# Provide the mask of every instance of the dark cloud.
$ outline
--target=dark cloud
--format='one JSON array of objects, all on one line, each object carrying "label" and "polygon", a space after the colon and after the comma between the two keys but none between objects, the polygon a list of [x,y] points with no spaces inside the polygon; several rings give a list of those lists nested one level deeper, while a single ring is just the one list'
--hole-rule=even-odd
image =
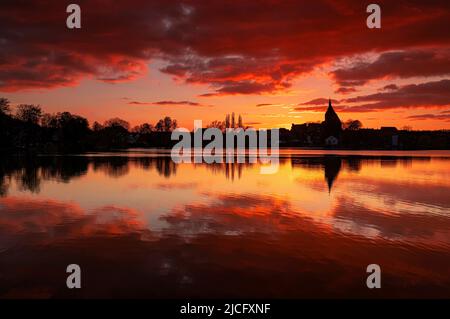
[{"label": "dark cloud", "polygon": [[[329,99],[325,98],[318,98],[302,103],[298,104],[300,105],[324,105],[328,106]],[[331,99],[332,104],[339,104],[340,102],[339,100]]]},{"label": "dark cloud", "polygon": [[353,93],[357,91],[355,88],[351,87],[339,87],[336,91],[335,89],[335,93],[342,94],[348,94]]},{"label": "dark cloud", "polygon": [[[29,1],[3,0],[0,12],[0,41],[2,48],[0,55],[0,90],[8,91],[76,85],[81,79],[92,78],[111,83],[132,80],[146,73],[148,61],[157,57],[166,63],[160,70],[183,81],[209,85],[212,91],[203,96],[234,94],[253,94],[270,93],[288,89],[295,78],[312,70],[316,66],[337,58],[368,52],[400,51],[405,52],[414,47],[416,53],[421,48],[432,46],[436,48],[448,46],[449,12],[449,1],[419,2],[379,1],[383,11],[383,32],[375,32],[365,26],[366,13],[365,5],[351,1],[286,1],[277,4],[275,10],[272,1],[238,3],[232,2],[188,1],[184,2],[131,0],[110,2],[102,0],[80,1],[82,12],[82,30],[68,30],[65,25],[66,16],[65,7],[72,1],[53,1],[35,0]],[[445,65],[440,72],[446,71],[448,65],[446,57],[433,56],[415,57],[416,62],[428,59],[430,63],[415,64],[416,69],[424,75],[435,75],[438,71],[432,61],[439,61]],[[367,76],[356,76],[356,70],[339,77],[338,82],[367,81]],[[400,76],[409,75],[403,72]]]},{"label": "dark cloud", "polygon": [[[294,108],[295,111],[306,112],[318,112],[322,113],[326,112],[328,105],[327,103],[326,105],[322,105],[304,106],[299,106]],[[347,112],[348,106],[340,105],[336,105],[338,106],[333,105],[333,109],[338,112]]]},{"label": "dark cloud", "polygon": [[435,76],[446,75],[450,74],[450,49],[428,48],[430,49],[388,52],[382,53],[374,62],[360,62],[345,68],[338,69],[332,72],[332,76],[335,78],[336,82],[342,86],[342,90],[346,90],[345,87],[350,86],[357,86],[362,85],[371,80],[386,78],[401,78]]},{"label": "dark cloud", "polygon": [[[372,112],[381,110],[401,108],[440,108],[450,106],[450,79],[442,79],[444,80],[407,85],[400,87],[393,85],[385,86],[379,93],[364,95],[338,100],[331,100],[335,110],[341,112]],[[328,103],[328,99],[324,98],[318,98],[299,104],[294,110],[301,111],[313,111],[322,112],[326,110]]]},{"label": "dark cloud", "polygon": [[409,116],[406,118],[413,120],[441,120],[450,122],[450,114],[421,114],[419,115],[415,115]]},{"label": "dark cloud", "polygon": [[395,84],[390,84],[385,86],[381,89],[380,89],[381,91],[394,90],[398,90],[399,87]]},{"label": "dark cloud", "polygon": [[352,106],[345,109],[348,112],[368,112],[386,109],[401,108],[442,107],[450,105],[450,79],[444,79],[444,80],[415,84],[406,85],[391,91],[359,96],[342,100],[344,103],[363,103],[356,106]]},{"label": "dark cloud", "polygon": [[132,101],[128,102],[128,104],[133,105],[145,105],[164,106],[206,106],[206,105],[196,102],[189,101],[185,100],[181,101],[164,101],[148,102]]}]

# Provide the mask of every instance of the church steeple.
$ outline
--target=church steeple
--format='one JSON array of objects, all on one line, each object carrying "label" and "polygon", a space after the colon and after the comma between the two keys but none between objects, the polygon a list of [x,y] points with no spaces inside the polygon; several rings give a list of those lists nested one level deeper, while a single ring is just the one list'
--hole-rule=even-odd
[{"label": "church steeple", "polygon": [[335,138],[339,138],[342,129],[342,125],[338,115],[337,114],[333,108],[332,105],[331,99],[329,98],[328,108],[325,114],[325,120],[323,124],[324,134],[324,138],[326,138],[330,136],[334,136]]},{"label": "church steeple", "polygon": [[329,99],[328,108],[325,114],[325,122],[327,122],[329,124],[341,126],[341,122],[338,116],[334,110],[332,106],[331,99]]}]

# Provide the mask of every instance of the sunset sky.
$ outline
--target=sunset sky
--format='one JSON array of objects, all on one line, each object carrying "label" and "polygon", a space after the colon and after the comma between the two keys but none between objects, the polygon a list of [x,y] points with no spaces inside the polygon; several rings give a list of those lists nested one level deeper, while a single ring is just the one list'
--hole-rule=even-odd
[{"label": "sunset sky", "polygon": [[[166,114],[177,119],[181,127],[192,128],[194,119],[201,119],[206,124],[214,120],[223,120],[227,112],[241,113],[245,124],[260,128],[289,127],[294,123],[321,121],[330,97],[342,120],[359,119],[365,127],[396,126],[409,126],[415,129],[450,129],[450,1],[347,1],[327,0],[305,1],[222,1],[114,0],[28,1],[2,0],[0,6],[0,97],[6,97],[15,105],[23,103],[40,104],[46,112],[69,111],[99,122],[118,116],[135,125],[146,122],[153,123]],[[368,29],[366,25],[366,6],[373,2],[380,4],[382,16],[382,29]],[[82,28],[71,30],[66,27],[66,6],[71,3],[80,4],[82,14]]]}]

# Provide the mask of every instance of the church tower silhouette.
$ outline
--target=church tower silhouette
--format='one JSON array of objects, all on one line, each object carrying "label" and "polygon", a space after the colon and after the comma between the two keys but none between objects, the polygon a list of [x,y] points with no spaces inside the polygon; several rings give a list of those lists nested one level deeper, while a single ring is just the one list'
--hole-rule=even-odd
[{"label": "church tower silhouette", "polygon": [[331,99],[329,99],[328,107],[326,112],[325,115],[325,121],[323,122],[324,138],[325,139],[326,139],[332,136],[339,140],[341,135],[342,129],[342,123],[332,106]]}]

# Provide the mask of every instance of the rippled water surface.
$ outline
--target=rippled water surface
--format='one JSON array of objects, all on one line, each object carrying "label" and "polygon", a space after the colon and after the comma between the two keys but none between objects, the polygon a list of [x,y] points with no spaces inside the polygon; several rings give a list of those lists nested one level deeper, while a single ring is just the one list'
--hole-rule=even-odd
[{"label": "rippled water surface", "polygon": [[[278,172],[272,175],[261,175],[259,164],[174,164],[165,152],[135,150],[129,152],[80,155],[75,156],[3,157],[0,162],[0,298],[105,297],[183,298],[188,297],[263,297],[286,298],[331,297],[450,297],[450,152],[367,152],[283,151]],[[373,263],[380,264],[382,272],[382,289],[369,291],[366,286],[366,266]],[[66,265],[78,263],[82,270],[82,290],[66,289]]]}]

